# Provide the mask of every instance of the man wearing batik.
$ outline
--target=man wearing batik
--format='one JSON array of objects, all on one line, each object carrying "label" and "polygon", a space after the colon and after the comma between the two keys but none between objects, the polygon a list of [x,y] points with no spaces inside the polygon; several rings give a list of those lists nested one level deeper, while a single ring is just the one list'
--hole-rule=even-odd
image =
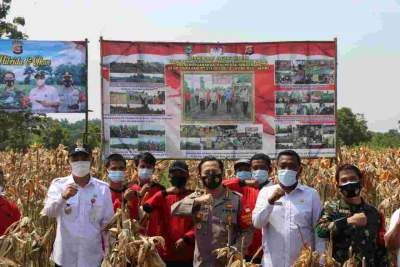
[{"label": "man wearing batik", "polygon": [[390,266],[390,262],[387,251],[384,245],[385,223],[383,215],[374,207],[366,203],[360,196],[362,173],[356,166],[347,164],[339,167],[336,173],[336,179],[342,198],[338,200],[330,201],[325,204],[319,220],[316,227],[316,231],[319,237],[329,239],[332,235],[333,251],[333,257],[339,262],[343,264],[349,257],[349,248],[351,247],[359,266],[361,266],[363,257],[365,258],[366,266],[371,267],[379,266],[381,267]]}]

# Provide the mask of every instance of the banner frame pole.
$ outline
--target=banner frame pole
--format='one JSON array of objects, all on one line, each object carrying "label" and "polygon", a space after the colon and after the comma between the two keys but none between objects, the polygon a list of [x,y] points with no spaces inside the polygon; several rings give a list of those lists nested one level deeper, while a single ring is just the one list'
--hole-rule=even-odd
[{"label": "banner frame pole", "polygon": [[99,39],[100,47],[100,76],[101,104],[101,152],[103,159],[105,156],[105,143],[104,124],[104,93],[103,74],[103,48],[102,46],[103,38],[101,35]]},{"label": "banner frame pole", "polygon": [[88,95],[89,90],[88,89],[89,66],[88,65],[88,44],[89,42],[87,38],[85,38],[86,54],[86,77],[87,75],[86,82],[86,98],[85,102],[86,106],[85,115],[85,131],[83,141],[83,143],[87,145],[88,143],[88,136],[89,120],[89,116]]},{"label": "banner frame pole", "polygon": [[335,48],[335,130],[335,148],[336,152],[335,157],[335,163],[337,164],[339,160],[340,150],[340,149],[338,146],[337,134],[338,114],[338,104],[337,97],[338,93],[337,83],[337,79],[338,73],[337,69],[338,65],[338,58],[337,37],[334,38]]}]

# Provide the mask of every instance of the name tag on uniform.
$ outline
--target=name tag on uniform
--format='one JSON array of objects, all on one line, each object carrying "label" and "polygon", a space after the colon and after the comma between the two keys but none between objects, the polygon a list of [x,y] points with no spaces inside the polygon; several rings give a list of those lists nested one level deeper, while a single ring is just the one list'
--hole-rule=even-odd
[{"label": "name tag on uniform", "polygon": [[277,201],[273,204],[276,205],[282,206],[283,204],[284,203],[280,202]]}]

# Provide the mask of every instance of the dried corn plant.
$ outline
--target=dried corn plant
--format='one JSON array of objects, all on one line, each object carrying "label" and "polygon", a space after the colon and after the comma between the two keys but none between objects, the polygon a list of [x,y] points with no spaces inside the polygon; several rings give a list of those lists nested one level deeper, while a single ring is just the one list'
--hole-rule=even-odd
[{"label": "dried corn plant", "polygon": [[136,220],[130,220],[123,208],[117,210],[109,224],[105,228],[104,230],[110,232],[112,243],[110,246],[110,252],[103,262],[101,267],[124,267],[128,266],[147,267],[164,267],[166,266],[159,255],[157,249],[165,248],[165,241],[161,236],[147,237],[140,234],[141,227]]}]

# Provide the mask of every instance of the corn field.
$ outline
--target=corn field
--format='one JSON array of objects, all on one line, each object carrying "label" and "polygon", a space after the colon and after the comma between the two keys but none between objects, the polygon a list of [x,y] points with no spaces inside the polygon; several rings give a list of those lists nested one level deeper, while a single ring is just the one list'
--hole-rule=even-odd
[{"label": "corn field", "polygon": [[[6,234],[0,238],[0,266],[6,266],[43,267],[52,266],[49,260],[54,238],[55,220],[39,216],[46,193],[52,179],[68,175],[70,171],[67,153],[62,146],[55,150],[47,150],[40,146],[32,146],[25,154],[13,152],[0,152],[0,162],[5,174],[5,183],[6,197],[16,203],[21,210],[22,218],[19,222],[11,226]],[[388,221],[392,212],[400,206],[400,180],[400,149],[390,149],[377,151],[364,147],[358,148],[342,148],[338,156],[338,163],[355,163],[364,173],[363,188],[363,198],[383,211]],[[334,178],[337,161],[330,159],[311,159],[302,161],[303,167],[302,182],[315,188],[320,192],[322,202],[336,197],[337,191]],[[158,245],[163,246],[163,240],[140,237],[134,240],[129,240],[128,231],[122,234],[121,229],[129,229],[135,235],[135,227],[134,222],[127,222],[122,214],[117,214],[114,224],[109,226],[110,232],[114,231],[117,238],[119,233],[130,243],[146,246],[151,256],[157,258],[157,255],[151,254],[151,249]],[[93,154],[94,158],[92,173],[95,177],[105,178],[102,164],[100,150],[95,150]],[[162,184],[166,184],[167,171],[170,161],[165,160],[157,162],[156,175]],[[197,161],[189,161],[191,177],[189,185],[193,189],[198,185],[197,172]],[[225,161],[225,174],[228,178],[233,176],[233,161]],[[127,170],[130,181],[136,179],[133,161],[129,161]],[[115,264],[115,258],[109,258],[110,266],[124,266]],[[308,258],[312,258],[312,252],[305,249],[303,255],[311,254]],[[133,251],[124,251],[126,258],[128,254],[137,255]],[[142,247],[137,247],[137,253],[144,253]],[[301,264],[295,266],[310,266]],[[122,255],[115,253],[115,257]],[[142,258],[145,254],[140,254]]]}]

